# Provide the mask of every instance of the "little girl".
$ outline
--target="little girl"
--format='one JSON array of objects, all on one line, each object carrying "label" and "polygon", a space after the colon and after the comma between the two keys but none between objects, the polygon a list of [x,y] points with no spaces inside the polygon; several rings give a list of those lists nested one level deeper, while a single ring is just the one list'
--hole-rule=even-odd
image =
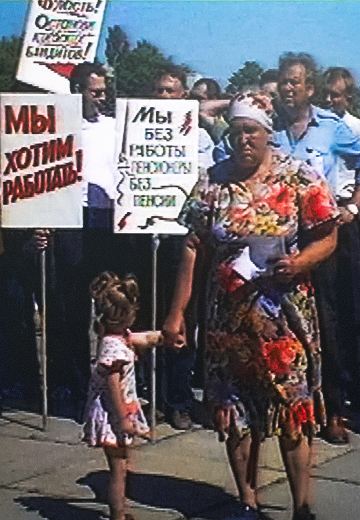
[{"label": "little girl", "polygon": [[160,341],[160,332],[131,333],[129,328],[134,322],[137,309],[138,285],[135,279],[129,276],[121,280],[111,272],[104,272],[91,283],[90,292],[95,301],[95,308],[98,319],[95,323],[95,330],[101,340],[100,350],[90,379],[87,402],[85,410],[84,440],[91,446],[103,446],[110,470],[109,499],[111,520],[132,520],[132,516],[124,513],[125,501],[125,485],[127,469],[127,462],[130,452],[128,448],[136,436],[148,436],[149,429],[137,396],[134,364],[135,356],[134,349],[144,347],[155,347]]}]

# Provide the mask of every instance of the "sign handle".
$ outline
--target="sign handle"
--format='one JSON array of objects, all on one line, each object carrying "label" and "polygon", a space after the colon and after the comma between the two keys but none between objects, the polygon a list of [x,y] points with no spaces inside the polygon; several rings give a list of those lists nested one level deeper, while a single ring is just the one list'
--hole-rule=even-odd
[{"label": "sign handle", "polygon": [[42,250],[40,253],[41,286],[42,309],[41,320],[41,342],[42,378],[42,396],[43,400],[42,405],[42,422],[44,432],[47,428],[48,409],[47,392],[47,355],[46,328],[46,250]]},{"label": "sign handle", "polygon": [[[156,329],[157,297],[157,253],[160,242],[159,234],[153,234],[151,242],[152,256],[152,330],[155,331]],[[155,438],[156,416],[156,347],[151,349],[151,442],[154,444],[156,440]]]}]

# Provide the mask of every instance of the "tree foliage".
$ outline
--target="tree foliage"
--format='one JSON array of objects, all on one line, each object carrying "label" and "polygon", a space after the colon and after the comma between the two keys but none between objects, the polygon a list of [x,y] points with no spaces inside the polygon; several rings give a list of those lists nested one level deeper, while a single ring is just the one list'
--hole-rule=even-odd
[{"label": "tree foliage", "polygon": [[16,72],[21,51],[22,38],[12,36],[10,38],[2,37],[0,41],[0,92],[10,92],[14,90]]},{"label": "tree foliage", "polygon": [[259,85],[260,76],[264,70],[256,61],[246,61],[243,67],[236,72],[234,72],[228,81],[228,84],[225,89],[227,93],[233,94],[247,87],[255,86]]},{"label": "tree foliage", "polygon": [[[113,28],[109,28],[109,36],[106,41],[107,43],[105,53],[107,57],[109,65],[113,67],[117,96],[137,97],[150,95],[151,91],[151,86],[159,70],[165,67],[175,65],[171,57],[167,57],[155,46],[145,40],[138,41],[136,47],[130,50],[126,35],[118,25]],[[190,68],[185,65],[180,66],[186,72],[190,72]]]},{"label": "tree foliage", "polygon": [[105,53],[107,60],[108,64],[112,67],[116,66],[117,61],[122,57],[127,54],[130,49],[130,45],[128,41],[126,33],[116,24],[113,28],[109,27],[108,30],[109,35],[106,41],[106,48]]}]

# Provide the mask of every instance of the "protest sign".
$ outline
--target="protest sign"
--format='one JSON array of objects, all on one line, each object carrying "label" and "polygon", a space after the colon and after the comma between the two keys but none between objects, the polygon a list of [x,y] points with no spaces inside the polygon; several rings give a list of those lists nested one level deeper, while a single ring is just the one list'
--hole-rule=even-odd
[{"label": "protest sign", "polygon": [[18,80],[55,93],[70,93],[68,79],[73,66],[82,62],[94,60],[104,12],[106,0],[81,1],[71,0],[30,0],[25,36],[17,74]]},{"label": "protest sign", "polygon": [[1,153],[1,226],[12,228],[73,228],[82,227],[82,158],[81,141],[82,101],[80,95],[24,94],[0,94]]},{"label": "protest sign", "polygon": [[127,100],[119,99],[117,103],[117,170],[118,174],[117,191],[117,198],[115,202],[115,211],[114,232],[121,233],[181,234],[187,231],[175,221],[182,206],[198,177],[198,102],[189,100],[151,100],[139,99]]}]

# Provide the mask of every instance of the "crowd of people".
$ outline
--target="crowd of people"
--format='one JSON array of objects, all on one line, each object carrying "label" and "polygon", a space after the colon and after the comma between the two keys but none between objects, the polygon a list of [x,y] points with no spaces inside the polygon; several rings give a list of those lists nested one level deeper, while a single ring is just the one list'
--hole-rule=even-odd
[{"label": "crowd of people", "polygon": [[[356,417],[360,409],[360,257],[359,223],[360,195],[360,120],[351,114],[356,94],[355,80],[346,68],[330,67],[319,80],[316,61],[308,54],[286,53],[280,57],[278,69],[264,72],[257,87],[249,87],[231,96],[224,95],[217,81],[202,77],[188,89],[186,73],[174,67],[162,70],[155,79],[151,96],[158,99],[193,99],[199,101],[199,177],[179,216],[179,222],[190,230],[186,237],[170,236],[161,239],[158,255],[159,282],[157,319],[162,332],[162,347],[157,348],[157,418],[168,420],[176,429],[192,428],[193,386],[203,388],[207,420],[226,444],[228,457],[242,502],[236,519],[253,520],[264,518],[257,494],[257,464],[261,440],[277,434],[293,498],[293,520],[313,520],[309,492],[313,438],[316,433],[332,444],[347,444],[349,428],[357,431]],[[80,418],[84,407],[90,370],[89,323],[91,300],[88,291],[90,281],[95,302],[99,307],[100,293],[115,308],[100,335],[107,350],[105,338],[120,335],[122,340],[111,340],[111,356],[101,351],[96,365],[99,377],[124,376],[124,363],[115,363],[137,339],[125,330],[130,324],[137,330],[151,329],[151,265],[143,260],[144,251],[151,252],[150,235],[113,235],[115,120],[107,99],[107,71],[102,65],[85,63],[74,68],[70,81],[72,92],[82,93],[84,156],[84,226],[81,231],[3,230],[4,251],[1,257],[1,298],[0,337],[2,348],[1,386],[5,402],[19,392],[39,402],[38,365],[35,340],[34,302],[39,302],[39,251],[47,249],[47,314],[50,411]],[[141,425],[133,431],[119,418],[125,413],[118,402],[114,422],[105,425],[120,447],[128,442],[126,435],[147,425],[139,410]],[[119,317],[110,291],[125,295],[135,309],[139,286],[142,297],[137,320]],[[140,396],[149,398],[149,360],[145,352],[137,364],[137,389]],[[117,463],[123,476],[124,450],[105,449],[111,469]],[[123,518],[123,505],[114,498],[112,520]],[[106,440],[89,436],[91,445],[107,445]],[[128,282],[125,273],[135,273],[137,281]],[[108,306],[98,314],[107,319]]]}]

